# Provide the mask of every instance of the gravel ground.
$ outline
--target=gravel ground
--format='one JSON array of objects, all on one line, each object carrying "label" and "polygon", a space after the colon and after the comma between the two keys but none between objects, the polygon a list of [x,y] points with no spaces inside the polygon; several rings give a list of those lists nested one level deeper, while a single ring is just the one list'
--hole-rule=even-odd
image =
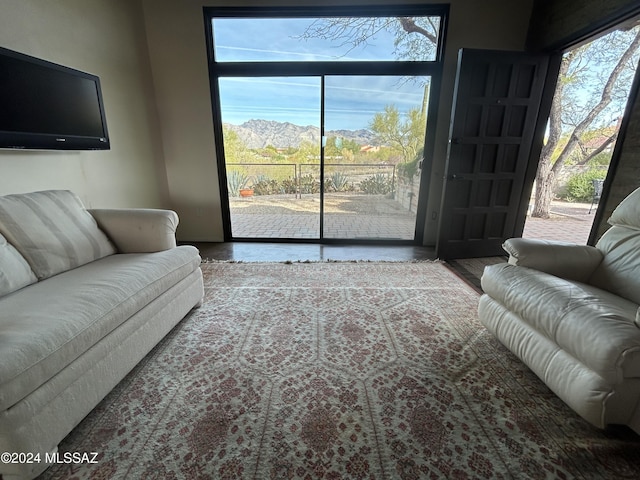
[{"label": "gravel ground", "polygon": [[551,217],[570,217],[579,220],[592,222],[598,205],[594,205],[590,215],[589,213],[590,203],[574,203],[559,201],[553,201],[550,210]]}]

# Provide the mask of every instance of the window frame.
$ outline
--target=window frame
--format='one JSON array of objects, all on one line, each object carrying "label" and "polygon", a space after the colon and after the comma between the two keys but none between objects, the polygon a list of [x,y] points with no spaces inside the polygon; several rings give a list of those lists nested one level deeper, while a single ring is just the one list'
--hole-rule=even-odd
[{"label": "window frame", "polygon": [[[219,88],[217,79],[223,77],[254,77],[313,76],[322,77],[332,75],[426,76],[431,77],[431,88],[426,135],[416,222],[416,236],[412,242],[401,241],[396,243],[422,244],[429,184],[431,179],[432,163],[438,106],[442,74],[449,13],[449,4],[402,4],[398,5],[340,6],[218,7],[203,7],[206,46],[210,85],[215,145],[220,193],[226,192],[226,176]],[[348,17],[440,16],[440,30],[434,60],[418,61],[363,61],[265,62],[217,62],[215,58],[213,27],[213,18],[303,18]],[[224,241],[239,240],[231,236],[231,215],[228,201],[221,201],[224,236]],[[321,239],[312,242],[331,243],[354,243],[346,240],[324,239],[321,234]],[[254,242],[262,239],[249,239]]]}]

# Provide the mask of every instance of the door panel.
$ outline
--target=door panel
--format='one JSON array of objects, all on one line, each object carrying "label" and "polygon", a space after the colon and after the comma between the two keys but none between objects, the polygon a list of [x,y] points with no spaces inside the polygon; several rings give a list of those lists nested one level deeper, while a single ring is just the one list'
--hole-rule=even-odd
[{"label": "door panel", "polygon": [[[327,139],[324,151],[323,200],[323,239],[342,239],[411,241],[415,239],[420,177],[421,171],[417,166],[423,155],[431,81],[429,77],[374,76],[370,75],[354,76],[325,76],[324,113],[324,134]],[[372,134],[368,139],[356,141],[344,136],[351,132],[367,132]]]},{"label": "door panel", "polygon": [[[220,110],[223,127],[224,172],[227,185],[231,239],[344,240],[364,240],[415,241],[422,157],[426,130],[431,80],[429,76],[414,77],[358,75],[307,77],[223,77],[219,79]],[[249,112],[256,117],[243,123],[245,113]],[[377,120],[378,128],[368,128]]]},{"label": "door panel", "polygon": [[523,195],[531,168],[530,162],[537,162],[538,158],[531,158],[534,136],[540,113],[549,60],[547,56],[522,53],[462,49],[459,56],[440,222],[437,255],[442,259],[500,255],[504,253],[501,246],[505,239],[514,236]]},{"label": "door panel", "polygon": [[[320,209],[320,137],[321,77],[224,77],[219,79],[220,110],[223,127],[224,162],[232,239],[317,239],[321,238]],[[250,112],[252,119],[245,122],[246,112]],[[242,194],[246,188],[250,192]]]}]

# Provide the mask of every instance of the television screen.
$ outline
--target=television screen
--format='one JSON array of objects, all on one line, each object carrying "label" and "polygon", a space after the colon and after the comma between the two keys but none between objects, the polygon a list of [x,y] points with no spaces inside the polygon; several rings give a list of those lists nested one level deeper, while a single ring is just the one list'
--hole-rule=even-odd
[{"label": "television screen", "polygon": [[0,47],[0,148],[50,149],[77,150],[110,149],[99,78],[93,75],[5,49]]}]

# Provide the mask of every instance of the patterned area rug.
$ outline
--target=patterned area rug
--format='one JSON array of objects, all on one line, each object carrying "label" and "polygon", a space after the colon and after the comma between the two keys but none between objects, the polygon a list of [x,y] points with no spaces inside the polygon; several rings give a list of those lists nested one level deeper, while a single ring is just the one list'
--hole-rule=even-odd
[{"label": "patterned area rug", "polygon": [[417,263],[205,264],[206,303],[178,325],[60,445],[61,452],[99,452],[98,464],[56,465],[43,474],[43,479],[150,479],[440,479],[640,478],[640,438],[626,429],[598,431],[573,413],[476,321],[477,293],[441,263]]}]

